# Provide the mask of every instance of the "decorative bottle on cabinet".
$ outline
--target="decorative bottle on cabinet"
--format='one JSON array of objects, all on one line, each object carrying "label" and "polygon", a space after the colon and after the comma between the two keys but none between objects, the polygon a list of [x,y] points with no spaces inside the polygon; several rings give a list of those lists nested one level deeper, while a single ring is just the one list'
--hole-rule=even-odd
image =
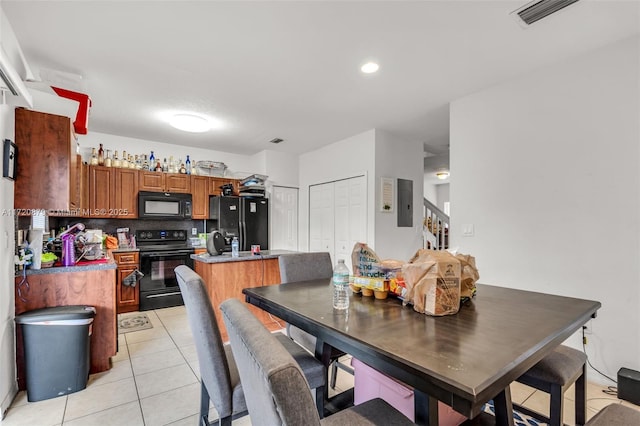
[{"label": "decorative bottle on cabinet", "polygon": [[90,165],[98,165],[98,159],[97,155],[96,150],[95,148],[92,148],[92,151],[90,161]]},{"label": "decorative bottle on cabinet", "polygon": [[156,163],[154,153],[152,150],[149,159],[149,170],[151,171],[155,171],[156,167]]},{"label": "decorative bottle on cabinet", "polygon": [[349,308],[349,270],[345,264],[343,259],[339,259],[334,269],[332,281],[334,287],[333,290],[333,308],[342,310]]},{"label": "decorative bottle on cabinet", "polygon": [[190,155],[187,155],[185,164],[186,168],[186,173],[190,175],[192,171],[191,166],[191,162],[189,156]]},{"label": "decorative bottle on cabinet", "polygon": [[98,157],[98,165],[103,166],[104,164],[104,155],[103,144],[101,143],[99,144]]}]

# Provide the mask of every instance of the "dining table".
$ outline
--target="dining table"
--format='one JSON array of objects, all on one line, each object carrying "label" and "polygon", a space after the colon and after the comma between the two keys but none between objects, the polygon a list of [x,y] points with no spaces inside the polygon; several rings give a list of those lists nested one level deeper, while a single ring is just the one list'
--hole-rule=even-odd
[{"label": "dining table", "polygon": [[348,310],[333,309],[331,278],[242,289],[246,301],[317,337],[315,355],[328,366],[331,347],[342,350],[379,371],[413,388],[415,420],[417,424],[438,425],[438,400],[470,419],[479,418],[487,402],[493,399],[495,411],[495,425],[513,425],[513,412],[509,385],[578,330],[596,314],[601,304],[597,301],[477,283],[475,297],[462,304],[456,315],[432,316],[417,312],[410,305],[395,297],[380,299],[351,293]]}]

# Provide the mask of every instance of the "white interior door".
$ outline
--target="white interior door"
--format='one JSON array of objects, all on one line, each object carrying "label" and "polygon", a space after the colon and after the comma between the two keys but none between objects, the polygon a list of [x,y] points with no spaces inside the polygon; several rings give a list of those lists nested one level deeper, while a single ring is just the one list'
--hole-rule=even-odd
[{"label": "white interior door", "polygon": [[298,196],[299,192],[298,188],[274,186],[272,190],[272,201],[271,205],[272,211],[272,236],[270,246],[272,249],[276,249],[298,251]]},{"label": "white interior door", "polygon": [[309,230],[310,234],[309,241],[309,251],[326,251],[330,253],[333,263],[335,258],[334,247],[334,187],[333,183],[327,183],[318,185],[311,186],[309,196],[310,203],[309,214]]},{"label": "white interior door", "polygon": [[344,259],[347,266],[352,270],[351,253],[355,242],[366,242],[366,176],[359,176],[353,178],[316,185],[310,187],[309,251],[328,251],[331,255],[332,263],[336,263],[338,259]]},{"label": "white interior door", "polygon": [[352,246],[350,244],[350,233],[349,228],[350,222],[349,218],[350,214],[349,207],[349,180],[338,181],[334,183],[334,216],[335,224],[334,228],[335,250],[336,257],[334,264],[339,259],[343,259],[351,272],[352,270],[350,259]]},{"label": "white interior door", "polygon": [[336,259],[345,259],[345,263],[351,272],[353,269],[351,259],[352,250],[356,242],[366,242],[366,180],[364,176],[360,176],[335,182],[335,227],[334,227]]}]

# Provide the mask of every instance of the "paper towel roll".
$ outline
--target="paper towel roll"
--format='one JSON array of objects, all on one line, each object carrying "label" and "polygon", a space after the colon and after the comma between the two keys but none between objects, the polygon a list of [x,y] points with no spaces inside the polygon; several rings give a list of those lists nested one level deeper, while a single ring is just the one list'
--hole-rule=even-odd
[{"label": "paper towel roll", "polygon": [[43,245],[43,237],[44,229],[33,229],[29,231],[29,245],[32,251],[33,255],[31,269],[41,269],[41,260]]}]

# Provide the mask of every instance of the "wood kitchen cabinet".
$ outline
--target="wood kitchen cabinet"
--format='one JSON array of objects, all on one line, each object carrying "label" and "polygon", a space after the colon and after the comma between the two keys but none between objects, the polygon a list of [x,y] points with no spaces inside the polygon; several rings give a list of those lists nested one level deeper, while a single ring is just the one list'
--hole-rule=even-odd
[{"label": "wood kitchen cabinet", "polygon": [[113,198],[113,206],[115,213],[114,217],[121,218],[138,218],[138,179],[139,171],[134,169],[115,169],[115,180]]},{"label": "wood kitchen cabinet", "polygon": [[118,314],[128,312],[137,311],[139,307],[139,289],[137,285],[129,286],[122,283],[125,278],[139,269],[139,252],[118,252],[112,254],[117,265],[116,278],[116,310]]},{"label": "wood kitchen cabinet", "polygon": [[[225,262],[207,263],[196,260],[194,264],[194,269],[203,279],[207,293],[213,306],[218,306],[227,299],[234,298],[244,301],[243,288],[248,287],[254,287],[279,284],[281,281],[280,277],[279,262],[277,258],[264,259],[252,259]],[[256,307],[249,305],[247,306],[259,320],[271,331],[283,328],[283,322],[275,317]],[[223,341],[229,340],[220,309],[214,309]]]},{"label": "wood kitchen cabinet", "polygon": [[206,176],[191,175],[192,210],[192,219],[209,219],[209,182],[210,178]]},{"label": "wood kitchen cabinet", "polygon": [[81,208],[81,196],[80,179],[76,141],[70,118],[46,113],[17,108],[15,112],[15,142],[18,148],[17,163],[16,189],[14,197],[14,208],[28,211],[39,209],[53,210],[70,211],[67,215],[75,215],[74,211]]},{"label": "wood kitchen cabinet", "polygon": [[138,170],[100,166],[89,166],[89,198],[88,215],[85,213],[85,217],[104,218],[137,218]]},{"label": "wood kitchen cabinet", "polygon": [[182,174],[169,173],[146,171],[139,171],[139,191],[146,191],[167,192],[180,193],[191,193],[191,182],[190,175]]},{"label": "wood kitchen cabinet", "polygon": [[222,190],[220,189],[221,185],[230,184],[234,185],[233,195],[238,195],[238,181],[234,179],[214,177],[209,177],[209,195],[213,195],[218,196],[222,195]]},{"label": "wood kitchen cabinet", "polygon": [[[75,267],[63,268],[71,272],[55,272],[56,267],[48,270],[42,270],[43,273],[28,275],[29,286],[18,291],[22,277],[15,277],[15,316],[31,310],[49,307],[72,305],[84,305],[96,307],[96,315],[92,324],[92,333],[90,341],[90,373],[93,374],[109,370],[111,367],[110,358],[116,355],[117,347],[117,337],[115,291],[115,265],[108,265],[109,269],[75,271]],[[24,351],[21,327],[16,327],[16,372],[19,389],[26,389],[26,380],[24,360]]]}]

